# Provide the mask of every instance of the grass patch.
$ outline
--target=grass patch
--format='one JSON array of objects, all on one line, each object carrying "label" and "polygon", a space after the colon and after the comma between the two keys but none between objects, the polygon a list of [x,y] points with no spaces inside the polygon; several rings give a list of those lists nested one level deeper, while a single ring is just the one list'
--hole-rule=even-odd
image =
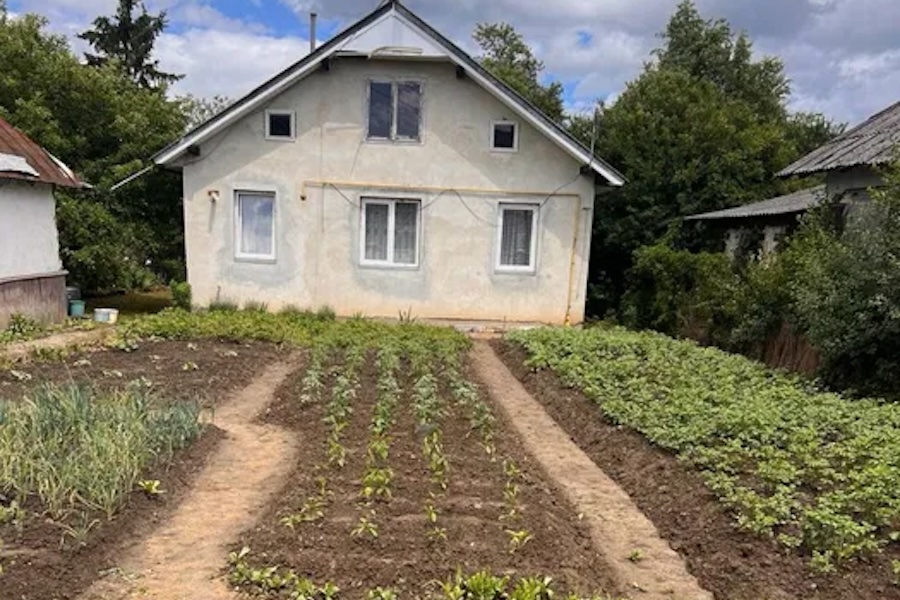
[{"label": "grass patch", "polygon": [[775,537],[783,544],[809,555],[813,566],[823,571],[833,570],[840,562],[883,549],[900,537],[900,406],[873,399],[849,400],[837,394],[821,392],[808,380],[775,372],[745,358],[652,333],[637,333],[618,328],[581,330],[548,328],[509,334],[508,338],[525,348],[529,367],[556,371],[563,383],[578,389],[595,401],[610,420],[637,430],[654,443],[672,451],[701,472],[707,485],[733,512],[740,528]]}]

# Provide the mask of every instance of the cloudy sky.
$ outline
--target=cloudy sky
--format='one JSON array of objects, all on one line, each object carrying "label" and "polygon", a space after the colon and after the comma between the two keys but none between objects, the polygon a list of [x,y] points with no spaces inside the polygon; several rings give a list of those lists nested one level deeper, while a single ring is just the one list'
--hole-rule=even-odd
[{"label": "cloudy sky", "polygon": [[[735,28],[747,30],[755,40],[757,51],[782,56],[793,84],[792,105],[798,109],[820,111],[835,119],[854,123],[900,99],[900,0],[696,0],[706,17],[727,17]],[[405,4],[466,49],[474,52],[470,34],[478,21],[509,21],[523,33],[547,66],[547,76],[565,83],[567,105],[573,109],[590,106],[594,99],[614,98],[641,69],[678,0],[408,0]],[[158,42],[158,56],[165,70],[187,75],[175,92],[209,96],[216,94],[238,97],[308,52],[308,13],[312,8],[320,14],[319,40],[327,38],[377,6],[379,0],[146,0],[149,10],[167,9],[171,26]],[[85,29],[96,15],[113,13],[117,0],[7,0],[11,13],[36,12],[49,18],[51,30],[68,35],[79,52],[87,49],[74,35]]]}]

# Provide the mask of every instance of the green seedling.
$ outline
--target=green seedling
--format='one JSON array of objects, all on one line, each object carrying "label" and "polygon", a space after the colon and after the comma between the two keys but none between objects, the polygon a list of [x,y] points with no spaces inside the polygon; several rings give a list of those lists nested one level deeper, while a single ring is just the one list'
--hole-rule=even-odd
[{"label": "green seedling", "polygon": [[139,490],[151,497],[157,497],[166,493],[161,487],[161,483],[160,480],[139,480],[136,485]]},{"label": "green seedling", "polygon": [[507,529],[506,532],[509,537],[509,553],[513,554],[519,551],[529,542],[533,539],[533,535],[528,530],[515,530]]}]

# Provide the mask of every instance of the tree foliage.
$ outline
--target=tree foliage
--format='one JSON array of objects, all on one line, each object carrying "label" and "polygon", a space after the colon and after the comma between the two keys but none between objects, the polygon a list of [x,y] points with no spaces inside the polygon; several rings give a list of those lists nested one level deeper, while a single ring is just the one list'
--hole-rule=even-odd
[{"label": "tree foliage", "polygon": [[[632,262],[632,254],[640,246],[653,243],[676,218],[761,200],[788,191],[785,183],[774,178],[775,173],[800,156],[825,142],[840,130],[820,115],[791,114],[786,106],[790,90],[781,60],[773,57],[754,58],[752,43],[747,34],[736,34],[725,20],[704,20],[691,0],[683,1],[660,36],[663,42],[638,78],[630,83],[616,102],[603,112],[598,152],[623,172],[630,182],[621,190],[603,197],[597,204],[592,269],[592,313],[601,314],[617,307],[626,285],[625,275]],[[713,240],[696,227],[684,229],[683,243],[694,249],[707,247]]]},{"label": "tree foliage", "polygon": [[180,98],[182,105],[182,110],[186,116],[187,120],[186,126],[188,130],[192,129],[204,123],[217,115],[229,107],[234,101],[226,96],[216,95],[209,98],[200,97],[189,94]]},{"label": "tree foliage", "polygon": [[544,69],[544,63],[537,59],[523,37],[512,25],[505,23],[480,23],[476,27],[473,37],[482,50],[479,60],[483,66],[533,104],[554,121],[562,122],[564,115],[564,106],[562,97],[563,87],[558,81],[543,85],[540,80]]},{"label": "tree foliage", "polygon": [[141,0],[119,0],[116,14],[110,17],[104,16],[97,17],[93,23],[93,28],[80,34],[80,38],[85,40],[96,50],[97,54],[85,53],[88,63],[93,66],[102,66],[112,62],[117,63],[134,82],[143,87],[154,87],[175,82],[184,76],[164,72],[159,69],[159,61],[152,58],[155,42],[166,26],[166,15],[165,10],[156,15],[149,14]]},{"label": "tree foliage", "polygon": [[65,162],[94,187],[89,191],[60,193],[58,221],[63,260],[72,280],[87,288],[129,287],[146,277],[133,275],[148,265],[168,278],[182,269],[183,245],[180,180],[170,173],[154,173],[115,193],[108,192],[109,187],[140,168],[147,156],[184,132],[185,120],[180,103],[167,99],[164,89],[140,87],[113,64],[94,67],[82,65],[71,52],[64,38],[45,32],[46,20],[32,14],[0,23],[0,114]]}]

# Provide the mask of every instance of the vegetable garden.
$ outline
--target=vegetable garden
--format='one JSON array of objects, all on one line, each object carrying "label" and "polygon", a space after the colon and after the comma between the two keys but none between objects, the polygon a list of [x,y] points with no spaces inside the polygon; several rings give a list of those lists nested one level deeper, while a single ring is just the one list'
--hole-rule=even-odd
[{"label": "vegetable garden", "polygon": [[748,359],[651,333],[637,333],[619,329],[594,328],[585,330],[545,329],[510,334],[508,340],[525,351],[526,366],[533,370],[552,369],[562,384],[581,391],[598,405],[606,421],[638,431],[656,446],[675,452],[684,464],[699,475],[740,529],[776,540],[786,554],[804,556],[812,572],[839,577],[876,563],[889,587],[900,570],[896,540],[900,537],[900,407],[876,400],[851,400],[817,390],[813,382],[773,372]]}]

